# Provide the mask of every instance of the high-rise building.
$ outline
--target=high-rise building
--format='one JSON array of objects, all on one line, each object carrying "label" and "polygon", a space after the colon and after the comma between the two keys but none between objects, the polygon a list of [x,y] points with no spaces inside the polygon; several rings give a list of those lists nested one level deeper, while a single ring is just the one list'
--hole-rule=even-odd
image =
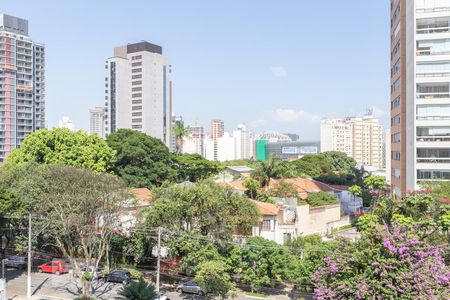
[{"label": "high-rise building", "polygon": [[106,71],[105,84],[107,118],[105,122],[106,135],[121,128],[127,128],[142,132],[159,139],[170,148],[172,142],[171,135],[172,99],[170,74],[171,66],[167,57],[162,54],[162,47],[144,41],[114,48],[114,57],[107,59],[105,67]]},{"label": "high-rise building", "polygon": [[45,127],[45,49],[43,45],[34,42],[28,35],[28,20],[22,19],[4,14],[0,14],[0,133],[0,162],[4,160],[11,150],[20,146],[25,137],[30,133]]},{"label": "high-rise building", "polygon": [[237,129],[233,132],[233,136],[235,140],[235,159],[249,159],[254,157],[254,138],[252,134],[248,132],[244,124],[238,124]]},{"label": "high-rise building", "polygon": [[75,129],[73,121],[68,117],[67,116],[63,116],[59,121],[59,128],[65,128],[71,130],[69,131],[74,131]]},{"label": "high-rise building", "polygon": [[419,189],[422,182],[430,180],[450,180],[450,0],[391,0],[391,154],[391,164],[392,172],[391,183],[396,194],[402,194]]},{"label": "high-rise building", "polygon": [[214,140],[223,136],[225,131],[224,124],[224,122],[225,121],[216,119],[211,121],[211,138]]},{"label": "high-rise building", "polygon": [[102,138],[105,138],[105,108],[103,107],[96,107],[91,109],[90,110],[90,127],[89,134],[95,134]]},{"label": "high-rise building", "polygon": [[188,126],[187,128],[189,135],[183,138],[183,153],[198,154],[203,156],[204,155],[203,150],[204,152],[204,136],[205,136],[203,127],[195,125],[196,126]]},{"label": "high-rise building", "polygon": [[[170,148],[171,152],[176,152],[177,150],[177,141],[179,138],[179,137],[178,133],[174,130],[179,124],[183,124],[184,127],[184,125],[182,116],[172,116],[172,124],[171,129],[172,127],[171,134],[171,146]],[[182,147],[182,145],[179,145],[179,147]]]},{"label": "high-rise building", "polygon": [[321,122],[321,143],[320,147],[322,152],[331,151],[340,151],[345,153],[349,156],[354,158],[358,165],[367,166],[377,169],[383,169],[383,132],[382,127],[377,119],[373,118],[372,114],[368,114],[361,117],[351,117],[343,119],[323,119]]}]

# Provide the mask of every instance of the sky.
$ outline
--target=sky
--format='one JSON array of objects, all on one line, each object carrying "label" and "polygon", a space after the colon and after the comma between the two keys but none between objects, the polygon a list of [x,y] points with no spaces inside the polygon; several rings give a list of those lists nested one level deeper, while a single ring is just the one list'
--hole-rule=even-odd
[{"label": "sky", "polygon": [[375,115],[387,126],[389,122],[389,46],[389,0],[383,0],[276,0],[189,0],[94,0],[0,0],[0,12],[29,19],[29,32],[32,40],[46,44],[46,111],[49,127],[56,126],[62,116],[71,117],[77,129],[89,129],[89,108],[104,105],[104,61],[112,56],[114,47],[143,40],[162,46],[164,55],[168,56],[172,65],[173,97],[173,112],[184,117],[185,123],[203,125],[208,132],[211,119],[224,119],[226,130],[232,131],[238,123],[244,123],[252,132],[276,131],[299,134],[302,140],[318,140],[320,132],[320,119],[324,117],[341,117],[359,115],[372,108]]}]

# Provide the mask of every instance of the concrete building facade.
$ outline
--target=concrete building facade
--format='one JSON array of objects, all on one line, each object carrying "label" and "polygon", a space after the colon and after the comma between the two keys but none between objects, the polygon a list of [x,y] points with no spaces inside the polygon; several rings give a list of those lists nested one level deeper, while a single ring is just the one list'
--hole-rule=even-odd
[{"label": "concrete building facade", "polygon": [[89,134],[95,134],[102,138],[105,138],[105,120],[106,116],[105,109],[104,107],[96,107],[91,109],[90,110],[90,125]]},{"label": "concrete building facade", "polygon": [[0,14],[0,162],[3,161],[12,150],[20,146],[26,136],[35,131],[44,128],[46,123],[45,116],[45,49],[44,45],[34,42],[30,37],[28,33],[28,20],[22,19],[4,14]]},{"label": "concrete building facade", "polygon": [[419,189],[422,183],[428,181],[450,180],[450,0],[391,0],[391,169],[391,182],[396,193],[400,195]]},{"label": "concrete building facade", "polygon": [[61,128],[65,128],[70,130],[71,131],[75,131],[75,127],[73,122],[69,117],[65,116],[63,116],[59,121],[58,127]]},{"label": "concrete building facade", "polygon": [[210,134],[212,139],[215,140],[223,136],[225,131],[224,122],[223,120],[219,120],[215,119],[211,121],[211,134]]},{"label": "concrete building facade", "polygon": [[107,59],[105,67],[106,72],[105,81],[105,88],[106,112],[105,129],[106,135],[121,128],[133,129],[147,134],[153,137],[158,138],[170,148],[172,141],[171,137],[172,97],[172,84],[170,78],[171,66],[167,57],[162,54],[162,47],[144,41],[114,48],[114,57]]},{"label": "concrete building facade", "polygon": [[323,119],[321,122],[321,152],[332,151],[340,151],[345,153],[349,156],[354,158],[358,165],[365,166],[369,166],[376,169],[383,169],[383,129],[378,120],[369,113],[361,117],[351,117],[343,119]]}]

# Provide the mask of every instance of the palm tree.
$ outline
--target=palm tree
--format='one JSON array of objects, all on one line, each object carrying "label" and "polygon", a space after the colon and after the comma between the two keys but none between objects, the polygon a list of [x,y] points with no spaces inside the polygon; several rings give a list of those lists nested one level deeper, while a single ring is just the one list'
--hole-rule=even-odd
[{"label": "palm tree", "polygon": [[158,295],[153,285],[147,282],[141,277],[138,282],[134,281],[127,285],[122,287],[119,291],[117,295],[122,296],[118,299],[129,300],[153,300],[158,298]]},{"label": "palm tree", "polygon": [[281,172],[280,165],[281,161],[273,155],[270,155],[267,161],[260,161],[258,167],[253,171],[252,176],[252,177],[256,178],[260,181],[261,187],[265,187],[268,188],[270,184],[271,179],[276,179],[281,177]]},{"label": "palm tree", "polygon": [[187,135],[189,134],[189,130],[184,125],[184,121],[182,120],[180,120],[175,123],[173,130],[173,131],[176,137],[176,152],[177,154],[181,154],[183,146],[183,138]]}]

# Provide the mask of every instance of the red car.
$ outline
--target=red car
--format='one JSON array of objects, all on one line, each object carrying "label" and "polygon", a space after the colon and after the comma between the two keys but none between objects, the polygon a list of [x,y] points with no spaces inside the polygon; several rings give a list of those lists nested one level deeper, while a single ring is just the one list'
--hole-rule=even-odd
[{"label": "red car", "polygon": [[54,261],[40,265],[38,267],[38,272],[43,273],[41,272],[49,273],[53,273],[57,275],[64,273],[68,273],[69,267],[67,263],[61,260],[54,260]]}]

